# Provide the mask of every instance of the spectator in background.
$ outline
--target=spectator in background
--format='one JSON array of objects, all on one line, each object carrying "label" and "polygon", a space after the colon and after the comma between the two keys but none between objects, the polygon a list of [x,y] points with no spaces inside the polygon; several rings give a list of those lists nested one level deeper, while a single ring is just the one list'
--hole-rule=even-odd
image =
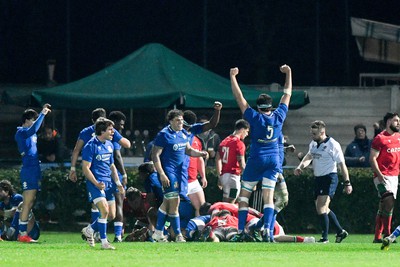
[{"label": "spectator in background", "polygon": [[362,124],[358,124],[354,126],[355,138],[347,147],[344,154],[347,167],[370,167],[369,160],[370,151],[371,147],[371,140],[367,138],[366,131],[366,126]]},{"label": "spectator in background", "polygon": [[386,125],[385,125],[383,120],[379,120],[379,121],[374,123],[373,125],[374,131],[374,137],[375,137],[386,128]]},{"label": "spectator in background", "polygon": [[46,125],[43,132],[39,135],[38,142],[38,146],[39,158],[42,162],[47,163],[62,162],[68,153],[61,139],[61,137],[57,130],[53,129],[53,127]]},{"label": "spectator in background", "polygon": [[[220,136],[212,129],[210,129],[196,136],[202,141],[203,149],[207,151],[209,154],[209,158],[206,162],[206,166],[211,167],[215,166],[215,157],[218,151],[219,145],[221,141],[221,140]],[[199,119],[199,123],[205,123],[209,121],[209,119],[206,115],[202,115]]]}]

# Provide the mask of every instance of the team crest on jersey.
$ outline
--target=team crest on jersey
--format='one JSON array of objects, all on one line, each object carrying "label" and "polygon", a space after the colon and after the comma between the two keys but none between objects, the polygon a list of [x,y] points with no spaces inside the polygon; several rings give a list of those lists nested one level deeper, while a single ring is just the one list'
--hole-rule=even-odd
[{"label": "team crest on jersey", "polygon": [[108,146],[107,148],[109,152],[113,152],[113,150],[111,146]]},{"label": "team crest on jersey", "polygon": [[35,135],[33,136],[32,137],[32,142],[37,143],[37,136]]}]

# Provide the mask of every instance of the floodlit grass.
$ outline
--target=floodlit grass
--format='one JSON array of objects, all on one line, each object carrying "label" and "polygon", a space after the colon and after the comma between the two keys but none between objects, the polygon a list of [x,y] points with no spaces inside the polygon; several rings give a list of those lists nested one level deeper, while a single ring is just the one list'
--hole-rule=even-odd
[{"label": "floodlit grass", "polygon": [[400,248],[399,244],[393,244],[389,251],[380,251],[380,244],[372,244],[373,235],[351,235],[341,244],[334,244],[334,236],[330,236],[331,244],[277,243],[273,244],[263,243],[134,243],[117,243],[115,251],[102,251],[99,244],[92,248],[82,241],[79,233],[65,233],[45,232],[41,235],[39,244],[26,244],[15,242],[0,242],[0,266],[55,266],[59,267],[63,266],[86,267],[95,266],[99,267],[106,266],[211,266],[308,266],[393,266],[397,265]]}]

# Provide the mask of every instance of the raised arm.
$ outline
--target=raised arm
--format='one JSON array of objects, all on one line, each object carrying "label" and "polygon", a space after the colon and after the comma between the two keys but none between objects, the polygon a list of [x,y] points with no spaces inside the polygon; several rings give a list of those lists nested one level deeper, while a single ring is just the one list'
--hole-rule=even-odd
[{"label": "raised arm", "polygon": [[232,92],[240,109],[243,114],[245,111],[249,106],[245,98],[244,98],[238,83],[236,77],[236,76],[239,72],[239,69],[237,68],[231,68],[230,71],[230,76]]},{"label": "raised arm", "polygon": [[292,92],[292,77],[291,68],[287,65],[285,64],[280,67],[280,70],[281,72],[286,74],[285,82],[283,91],[284,93],[281,99],[280,103],[286,104],[289,107],[290,100]]},{"label": "raised arm", "polygon": [[207,122],[203,124],[203,132],[214,128],[218,125],[220,117],[220,112],[222,108],[222,103],[217,101],[215,101],[214,104],[214,113],[211,119]]}]

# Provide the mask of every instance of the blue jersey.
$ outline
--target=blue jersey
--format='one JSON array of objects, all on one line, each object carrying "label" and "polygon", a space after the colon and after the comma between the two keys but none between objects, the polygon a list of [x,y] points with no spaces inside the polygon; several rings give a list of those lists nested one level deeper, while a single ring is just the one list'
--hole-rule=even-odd
[{"label": "blue jersey", "polygon": [[3,202],[0,202],[0,210],[10,210],[10,209],[18,207],[18,206],[23,200],[23,196],[19,194],[15,193],[10,197],[8,205]]},{"label": "blue jersey", "polygon": [[244,119],[248,121],[250,125],[250,133],[251,140],[250,153],[249,157],[257,158],[261,156],[279,155],[278,140],[280,135],[281,135],[283,123],[286,117],[288,109],[287,105],[281,103],[278,108],[268,115],[259,113],[250,107],[245,110],[244,114]]},{"label": "blue jersey", "polygon": [[113,154],[114,149],[111,141],[106,140],[104,144],[96,137],[91,138],[84,147],[82,153],[82,159],[91,163],[90,171],[91,171],[98,181],[111,182],[111,171],[110,166],[114,163]]},{"label": "blue jersey", "polygon": [[[84,143],[85,145],[91,138],[95,137],[95,126],[93,125],[83,129],[80,133],[78,137],[78,140],[82,140]],[[122,136],[118,131],[114,131],[114,133],[112,141],[118,143],[122,138]]]},{"label": "blue jersey", "polygon": [[163,148],[163,150],[160,156],[161,164],[167,176],[172,175],[180,179],[182,178],[182,170],[186,157],[185,151],[187,144],[189,140],[187,131],[183,129],[182,131],[174,131],[169,125],[159,132],[155,140],[154,145]]},{"label": "blue jersey", "polygon": [[37,146],[37,137],[36,133],[39,129],[42,123],[45,116],[43,113],[40,113],[36,121],[32,125],[32,126],[28,128],[24,127],[17,127],[17,131],[15,135],[15,140],[17,144],[19,152],[22,157],[22,162],[23,166],[27,167],[32,166],[39,166],[39,160]]},{"label": "blue jersey", "polygon": [[200,216],[193,218],[190,220],[185,228],[186,232],[186,237],[188,241],[195,241],[197,240],[193,240],[195,232],[201,232],[204,228],[207,223],[210,222],[211,218],[211,215],[206,215],[204,216]]}]

